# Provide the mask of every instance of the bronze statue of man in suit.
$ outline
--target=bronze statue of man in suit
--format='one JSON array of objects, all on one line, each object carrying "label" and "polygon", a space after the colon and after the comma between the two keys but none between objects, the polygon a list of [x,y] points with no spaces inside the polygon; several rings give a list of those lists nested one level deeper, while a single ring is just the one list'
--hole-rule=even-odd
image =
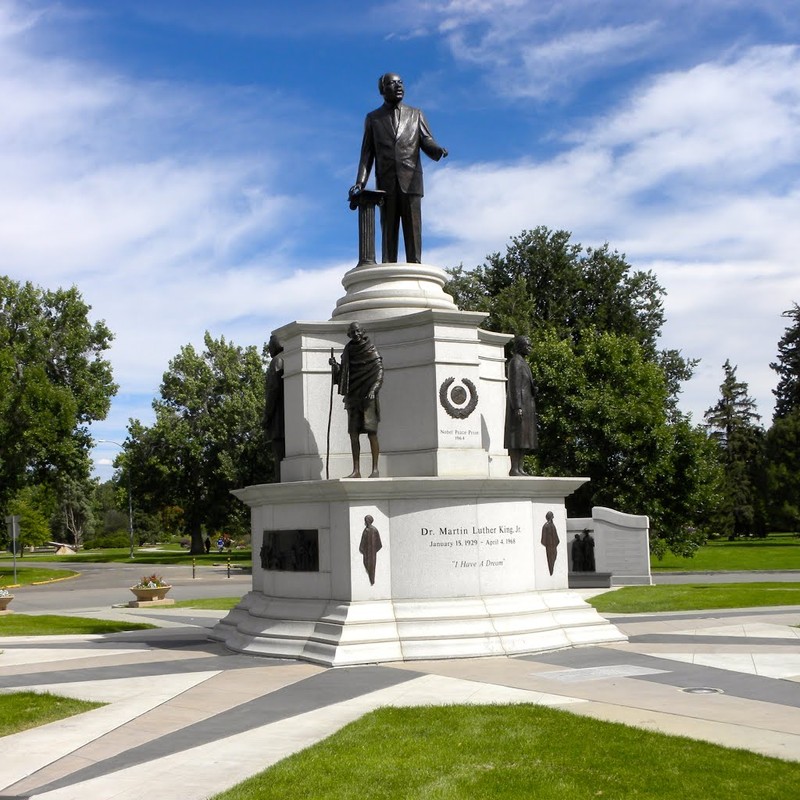
[{"label": "bronze statue of man in suit", "polygon": [[403,104],[404,90],[402,78],[394,73],[386,73],[379,79],[378,88],[385,101],[381,107],[367,114],[360,158],[355,185],[350,190],[351,197],[361,192],[367,183],[371,169],[375,165],[376,188],[386,193],[381,209],[382,259],[384,263],[397,262],[400,223],[402,222],[406,259],[407,263],[421,263],[421,199],[424,194],[420,150],[437,162],[449,153],[433,139],[426,120],[421,110]]}]

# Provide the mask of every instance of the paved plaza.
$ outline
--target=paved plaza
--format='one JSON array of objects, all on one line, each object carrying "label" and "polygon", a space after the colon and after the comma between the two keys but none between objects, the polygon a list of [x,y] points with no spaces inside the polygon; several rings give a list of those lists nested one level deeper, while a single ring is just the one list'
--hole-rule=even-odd
[{"label": "paved plaza", "polygon": [[[17,611],[41,613],[48,604],[60,603],[59,613],[150,621],[159,629],[98,636],[0,638],[0,691],[35,690],[109,703],[100,709],[4,738],[0,763],[0,798],[139,800],[152,794],[191,800],[207,798],[332,733],[363,714],[381,706],[466,703],[530,703],[562,708],[574,713],[698,739],[800,762],[800,628],[800,607],[616,616],[611,618],[629,637],[629,642],[521,656],[404,663],[330,669],[305,663],[233,654],[207,639],[207,630],[224,613],[171,608],[145,609],[113,608],[113,584],[125,586],[129,567],[97,572],[91,593],[56,585],[20,590],[14,602]],[[244,593],[249,587],[249,575],[226,578],[221,569],[199,581],[172,570],[177,598]]]}]

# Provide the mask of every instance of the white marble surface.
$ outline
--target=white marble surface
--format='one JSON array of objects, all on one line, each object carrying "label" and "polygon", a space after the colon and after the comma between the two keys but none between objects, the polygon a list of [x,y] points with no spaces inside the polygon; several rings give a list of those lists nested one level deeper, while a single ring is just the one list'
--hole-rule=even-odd
[{"label": "white marble surface", "polygon": [[[331,403],[331,371],[328,362],[332,351],[338,360],[347,341],[346,330],[351,318],[360,321],[383,358],[384,380],[380,394],[381,416],[379,439],[381,444],[380,473],[385,476],[444,476],[448,475],[497,476],[509,473],[508,457],[502,442],[505,403],[504,344],[511,336],[478,329],[486,314],[431,308],[403,316],[384,317],[365,322],[356,317],[328,322],[293,322],[275,331],[283,344],[286,425],[286,457],[281,465],[283,481],[317,480],[326,476],[326,462],[330,477],[337,478],[350,474],[352,467],[346,412],[335,388]],[[369,455],[366,437],[362,437],[362,473],[368,474]],[[327,446],[330,421],[330,454]],[[447,397],[446,409],[440,397]]]}]

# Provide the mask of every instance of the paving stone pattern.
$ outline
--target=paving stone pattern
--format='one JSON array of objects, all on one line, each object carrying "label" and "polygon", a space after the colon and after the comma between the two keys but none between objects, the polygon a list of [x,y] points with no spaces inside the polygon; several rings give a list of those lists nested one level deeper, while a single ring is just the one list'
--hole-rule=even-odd
[{"label": "paving stone pattern", "polygon": [[[144,619],[165,627],[156,630],[97,636],[0,638],[0,691],[36,690],[109,703],[100,709],[3,738],[0,762],[0,798],[139,800],[149,794],[192,800],[209,797],[330,734],[378,706],[465,703],[532,703],[564,708],[575,713],[696,738],[800,762],[800,629],[800,611],[796,608],[680,614],[654,614],[612,618],[631,640],[627,643],[522,656],[421,662],[329,669],[305,663],[232,654],[206,638],[207,627],[223,614],[215,612],[118,610],[98,615]],[[721,691],[696,694],[684,690],[699,688]]]}]

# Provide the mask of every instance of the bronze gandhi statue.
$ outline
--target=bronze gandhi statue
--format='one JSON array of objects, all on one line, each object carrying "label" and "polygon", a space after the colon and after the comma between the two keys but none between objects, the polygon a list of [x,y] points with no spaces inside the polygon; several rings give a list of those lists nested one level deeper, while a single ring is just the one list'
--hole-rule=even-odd
[{"label": "bronze gandhi statue", "polygon": [[378,465],[379,445],[377,433],[380,414],[378,394],[383,382],[383,368],[381,356],[358,322],[352,322],[346,332],[350,341],[345,345],[340,365],[334,358],[329,358],[329,364],[334,368],[332,378],[334,384],[338,386],[339,394],[344,396],[344,405],[348,414],[348,432],[350,437],[354,471],[347,477],[360,479],[360,434],[365,433],[369,440],[372,459],[371,479],[379,477]]}]

